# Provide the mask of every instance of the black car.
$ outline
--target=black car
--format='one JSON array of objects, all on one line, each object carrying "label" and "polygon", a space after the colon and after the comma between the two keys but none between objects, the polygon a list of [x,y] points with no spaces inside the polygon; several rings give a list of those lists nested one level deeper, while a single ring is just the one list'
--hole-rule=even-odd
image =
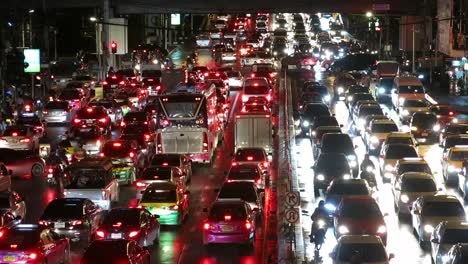
[{"label": "black car", "polygon": [[323,135],[321,140],[320,153],[340,153],[344,154],[348,161],[349,165],[352,170],[354,178],[358,176],[359,169],[357,156],[355,152],[355,148],[352,140],[348,134],[338,133],[328,133]]},{"label": "black car", "polygon": [[328,187],[331,181],[335,179],[344,178],[351,178],[351,169],[347,157],[343,153],[331,152],[321,153],[313,167],[314,171],[314,193],[317,198],[320,195],[319,190],[325,191]]},{"label": "black car", "polygon": [[340,126],[335,116],[318,116],[314,119],[313,123],[310,128],[311,137],[314,138],[315,138],[317,132],[316,129],[322,126],[331,126],[338,127]]},{"label": "black car", "polygon": [[150,251],[138,245],[135,241],[122,239],[123,240],[102,240],[94,241],[86,250],[79,264],[93,264],[97,263],[102,264],[128,263],[143,264],[150,264]]},{"label": "black car", "polygon": [[413,114],[410,120],[410,124],[411,132],[416,140],[420,140],[426,142],[432,142],[437,141],[441,129],[436,115],[432,113],[427,112],[417,112]]},{"label": "black car", "polygon": [[301,110],[301,126],[302,134],[305,135],[310,135],[310,127],[313,123],[314,119],[319,116],[331,116],[330,110],[329,109],[327,105],[320,103],[312,103],[305,105]]},{"label": "black car", "polygon": [[378,81],[376,85],[376,87],[375,94],[377,99],[381,102],[387,99],[387,101],[390,97],[391,91],[393,86],[394,78],[395,77],[381,77]]}]

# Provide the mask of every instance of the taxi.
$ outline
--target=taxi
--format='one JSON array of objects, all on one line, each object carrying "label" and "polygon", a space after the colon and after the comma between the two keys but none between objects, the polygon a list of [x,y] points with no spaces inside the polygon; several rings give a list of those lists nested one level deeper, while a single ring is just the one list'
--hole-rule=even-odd
[{"label": "taxi", "polygon": [[428,242],[436,226],[442,221],[464,221],[466,217],[466,214],[463,206],[455,195],[447,195],[437,194],[430,196],[419,196],[413,204],[411,208],[411,215],[413,228],[420,244],[423,245]]},{"label": "taxi", "polygon": [[166,166],[152,166],[147,168],[140,174],[138,179],[135,184],[137,189],[137,199],[140,199],[146,188],[148,186],[153,183],[158,182],[170,182],[175,183],[181,186],[185,191],[186,187],[186,177],[181,169],[176,167]]},{"label": "taxi", "polygon": [[404,99],[397,109],[397,113],[399,114],[399,117],[402,122],[409,122],[414,113],[421,112],[428,112],[429,110],[429,104],[426,100],[422,99]]},{"label": "taxi", "polygon": [[396,164],[395,165],[395,177],[392,178],[392,180],[397,180],[403,173],[410,172],[419,172],[426,173],[432,175],[432,172],[428,164],[424,159],[425,158],[404,158],[399,160],[398,160]]},{"label": "taxi", "polygon": [[146,208],[151,214],[159,216],[158,219],[161,225],[181,225],[188,215],[189,205],[189,191],[184,191],[181,185],[169,182],[156,182],[149,185],[144,192],[140,201],[139,205]]},{"label": "taxi", "polygon": [[384,182],[390,182],[394,174],[395,170],[395,165],[399,159],[408,158],[418,158],[418,153],[414,146],[406,144],[387,144],[384,149],[383,147],[380,153],[379,160],[380,168],[382,177]]},{"label": "taxi", "polygon": [[364,137],[369,153],[379,153],[382,143],[391,132],[398,132],[398,128],[393,120],[385,119],[379,119],[377,120],[373,120],[367,128],[364,134]]},{"label": "taxi", "polygon": [[438,189],[437,189],[434,177],[430,174],[422,172],[406,172],[396,179],[392,185],[392,191],[394,198],[394,202],[395,210],[398,215],[409,215],[411,206],[416,199],[421,196],[428,195],[433,195],[437,193]]},{"label": "taxi", "polygon": [[458,178],[458,173],[460,173],[462,169],[463,161],[468,158],[468,145],[457,145],[452,147],[443,158],[442,163],[442,170],[444,179],[448,185],[456,185]]},{"label": "taxi", "polygon": [[417,148],[419,144],[414,138],[412,134],[409,132],[390,132],[392,133],[388,134],[381,147],[383,149],[386,145],[391,144],[406,144],[411,145]]}]

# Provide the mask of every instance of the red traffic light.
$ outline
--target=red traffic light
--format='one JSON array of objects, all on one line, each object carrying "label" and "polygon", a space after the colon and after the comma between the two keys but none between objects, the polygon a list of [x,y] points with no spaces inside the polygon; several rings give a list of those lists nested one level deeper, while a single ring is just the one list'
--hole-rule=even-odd
[{"label": "red traffic light", "polygon": [[117,51],[117,43],[114,41],[112,41],[111,44],[111,51],[112,53],[116,53]]}]

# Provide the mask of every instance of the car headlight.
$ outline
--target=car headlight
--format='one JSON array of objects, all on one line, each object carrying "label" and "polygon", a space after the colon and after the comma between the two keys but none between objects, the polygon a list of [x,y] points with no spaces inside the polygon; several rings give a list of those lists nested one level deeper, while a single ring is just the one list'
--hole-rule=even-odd
[{"label": "car headlight", "polygon": [[295,120],[294,123],[295,126],[299,126],[300,124],[300,120]]},{"label": "car headlight", "polygon": [[370,166],[367,166],[366,168],[366,172],[374,172],[374,167]]},{"label": "car headlight", "polygon": [[336,210],[336,206],[330,203],[326,203],[325,205],[325,209],[327,209],[329,211],[334,212]]},{"label": "car headlight", "polygon": [[444,263],[444,264],[449,262],[450,261],[450,257],[448,255],[444,255],[440,258],[442,259],[442,263]]},{"label": "car headlight", "polygon": [[409,198],[406,194],[402,194],[400,197],[401,202],[406,203],[408,203],[409,199]]},{"label": "car headlight", "polygon": [[309,127],[310,125],[309,121],[305,120],[302,122],[302,125],[305,127]]},{"label": "car headlight", "polygon": [[419,129],[415,126],[411,126],[411,131],[416,131]]},{"label": "car headlight", "polygon": [[342,94],[344,92],[344,88],[340,86],[340,87],[337,88],[337,90],[338,94]]},{"label": "car headlight", "polygon": [[399,98],[399,100],[398,101],[400,105],[404,103],[405,99],[406,98]]},{"label": "car headlight", "polygon": [[277,51],[274,51],[273,54],[275,56],[278,54]]},{"label": "car headlight", "polygon": [[348,96],[347,99],[347,101],[352,102],[353,100],[353,96]]},{"label": "car headlight", "polygon": [[386,90],[384,89],[386,88],[381,87],[379,88],[378,89],[378,93],[380,94],[384,94]]},{"label": "car headlight", "polygon": [[347,180],[351,179],[351,175],[349,174],[344,174],[343,177],[343,179]]},{"label": "car headlight", "polygon": [[434,231],[434,227],[432,225],[426,224],[424,227],[424,231],[427,233],[432,233]]},{"label": "car headlight", "polygon": [[320,219],[317,221],[317,225],[319,229],[320,227],[320,229],[325,227],[326,226],[326,222],[324,220]]},{"label": "car headlight", "polygon": [[372,136],[370,139],[371,143],[374,144],[378,144],[380,142],[379,138],[375,137],[377,136]]},{"label": "car headlight", "polygon": [[449,165],[448,167],[448,171],[454,173],[452,172],[457,172],[457,173],[461,171],[461,169],[452,165]]},{"label": "car headlight", "polygon": [[355,167],[357,166],[357,162],[355,160],[351,160],[350,162],[349,160],[349,166],[354,168]]},{"label": "car headlight", "polygon": [[394,167],[392,165],[388,164],[386,165],[385,166],[385,170],[388,171],[393,171],[394,169]]},{"label": "car headlight", "polygon": [[324,181],[325,179],[324,175],[322,174],[318,174],[316,177],[317,180],[320,181]]},{"label": "car headlight", "polygon": [[323,61],[326,57],[326,56],[322,54],[320,57]]},{"label": "car headlight", "polygon": [[440,126],[441,125],[437,124],[433,126],[433,130],[436,132],[440,131]]},{"label": "car headlight", "polygon": [[354,155],[349,155],[348,154],[347,159],[351,161],[355,161],[356,160],[356,156]]},{"label": "car headlight", "polygon": [[458,123],[458,119],[456,118],[454,118],[450,121],[453,123]]},{"label": "car headlight", "polygon": [[349,233],[349,230],[346,226],[342,225],[340,227],[339,225],[338,232],[341,234],[345,234]]},{"label": "car headlight", "polygon": [[311,135],[315,137],[316,135],[316,131],[312,131],[311,134]]},{"label": "car headlight", "polygon": [[410,114],[408,110],[406,109],[405,108],[402,112],[403,117],[404,116],[408,116]]},{"label": "car headlight", "polygon": [[424,75],[423,74],[419,74],[418,77],[418,79],[424,79]]},{"label": "car headlight", "polygon": [[283,51],[284,53],[288,53],[288,49],[284,49]]},{"label": "car headlight", "polygon": [[381,234],[386,233],[386,230],[387,232],[386,226],[382,225],[378,227],[377,232],[377,233]]},{"label": "car headlight", "polygon": [[330,95],[325,95],[324,97],[324,101],[329,102],[330,102],[331,98]]}]

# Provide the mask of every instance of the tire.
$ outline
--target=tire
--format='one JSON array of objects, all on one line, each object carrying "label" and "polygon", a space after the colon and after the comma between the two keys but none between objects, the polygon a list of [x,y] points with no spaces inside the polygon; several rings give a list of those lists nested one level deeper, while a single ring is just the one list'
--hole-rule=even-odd
[{"label": "tire", "polygon": [[43,165],[39,164],[34,164],[31,169],[31,173],[32,177],[42,177],[44,172],[44,168]]}]

